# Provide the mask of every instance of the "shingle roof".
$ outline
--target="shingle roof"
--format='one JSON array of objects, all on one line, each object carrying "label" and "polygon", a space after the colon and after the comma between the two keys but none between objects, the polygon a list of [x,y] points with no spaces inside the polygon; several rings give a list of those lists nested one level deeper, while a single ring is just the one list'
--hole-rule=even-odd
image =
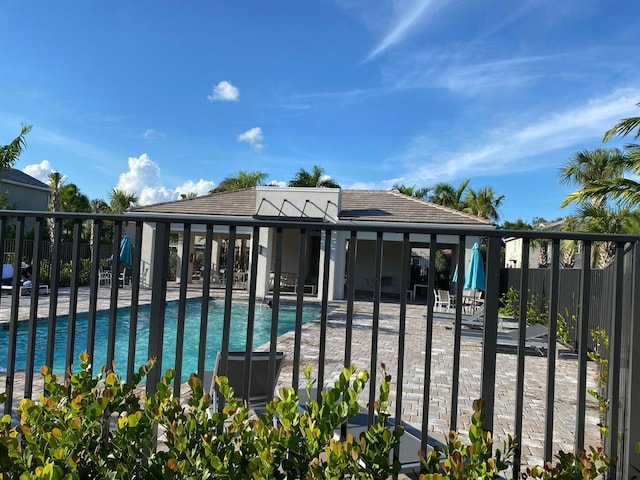
[{"label": "shingle roof", "polygon": [[2,181],[19,183],[25,185],[36,187],[43,189],[49,189],[48,185],[37,179],[29,175],[22,171],[13,168],[11,169],[1,171],[1,179]]},{"label": "shingle roof", "polygon": [[381,221],[411,223],[425,223],[467,225],[491,225],[490,221],[455,210],[392,191],[376,190],[342,190],[342,209],[339,216],[341,220],[370,221]]},{"label": "shingle roof", "polygon": [[[441,224],[451,225],[492,226],[490,221],[458,211],[391,191],[379,190],[342,190],[342,206],[339,218],[345,221],[362,221]],[[157,204],[134,208],[131,212],[139,212],[181,214],[241,216],[251,217],[255,214],[256,192],[254,188],[223,192],[196,198]]]},{"label": "shingle roof", "polygon": [[246,216],[251,217],[254,215],[256,207],[256,192],[254,188],[218,193],[195,198],[173,201],[138,207],[131,209],[132,212],[166,213],[173,214],[216,215],[233,216]]}]

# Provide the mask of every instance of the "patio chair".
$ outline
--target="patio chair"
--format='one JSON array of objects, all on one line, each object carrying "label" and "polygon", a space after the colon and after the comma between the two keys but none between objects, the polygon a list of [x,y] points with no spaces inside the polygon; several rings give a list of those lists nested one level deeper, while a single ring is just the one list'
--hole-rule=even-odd
[{"label": "patio chair", "polygon": [[455,309],[455,297],[448,292],[450,291],[444,290],[437,290],[440,301],[440,308],[444,308],[444,311],[448,312]]},{"label": "patio chair", "polygon": [[[269,364],[270,352],[253,352],[251,359],[251,370],[249,394],[249,398],[243,398],[245,361],[245,352],[229,352],[228,356],[226,377],[234,391],[235,396],[247,402],[249,407],[257,411],[263,409],[274,394],[268,391]],[[220,366],[221,354],[217,353],[214,370],[205,371],[203,377],[203,388],[209,391],[213,400],[213,409],[217,410],[219,393],[216,384],[213,380],[215,376],[222,375],[219,371]],[[275,359],[275,373],[272,384],[274,388],[280,373],[285,356],[284,352],[276,352]]]},{"label": "patio chair", "polygon": [[99,270],[98,275],[98,286],[102,286],[109,287],[111,286],[112,273],[110,268],[104,268],[104,267]]}]

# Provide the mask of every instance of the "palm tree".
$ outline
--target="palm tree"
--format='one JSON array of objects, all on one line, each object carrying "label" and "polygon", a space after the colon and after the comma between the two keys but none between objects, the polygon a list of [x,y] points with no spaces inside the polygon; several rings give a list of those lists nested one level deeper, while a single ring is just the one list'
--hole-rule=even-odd
[{"label": "palm tree", "polygon": [[66,177],[58,172],[51,172],[48,176],[49,189],[51,189],[50,206],[50,210],[54,212],[58,212],[62,210],[60,192],[66,181]]},{"label": "palm tree", "polygon": [[[95,214],[108,212],[110,207],[105,200],[101,199],[92,199],[90,203],[91,207],[91,212]],[[95,225],[93,221],[90,224],[90,247],[92,258],[95,254],[95,231],[94,233]],[[98,240],[98,244],[100,243]]]},{"label": "palm tree", "polygon": [[330,177],[326,175],[324,169],[316,165],[310,172],[302,168],[298,171],[292,180],[288,182],[289,187],[314,187],[337,188],[341,186]]},{"label": "palm tree", "polygon": [[[579,217],[584,221],[584,230],[589,232],[606,233],[616,234],[625,232],[627,220],[633,217],[632,212],[629,207],[617,207],[613,208],[606,205],[585,205],[579,207]],[[605,268],[612,264],[615,254],[615,242],[599,242],[594,245],[592,252],[592,264],[600,268]]]},{"label": "palm tree", "polygon": [[437,184],[431,189],[432,193],[429,199],[432,203],[434,203],[461,211],[464,208],[463,195],[470,182],[470,178],[462,182],[457,188],[448,183],[442,182]]},{"label": "palm tree", "polygon": [[[623,137],[631,133],[634,129],[638,128],[638,131],[635,136],[636,139],[640,137],[640,117],[630,117],[622,120],[608,131],[604,134],[603,142],[607,142],[609,139],[615,135]],[[640,102],[635,106],[640,107]]]},{"label": "palm tree", "polygon": [[[62,208],[60,192],[65,182],[66,177],[58,172],[52,172],[48,174],[48,182],[51,193],[49,207],[50,211],[55,212],[60,212]],[[50,237],[52,244],[54,240],[54,234],[55,222],[53,218],[49,218],[48,220]]]},{"label": "palm tree", "polygon": [[242,170],[238,172],[237,176],[230,176],[223,179],[218,186],[210,191],[210,194],[222,192],[238,190],[263,185],[265,180],[268,176],[268,174],[258,171],[246,171]]},{"label": "palm tree", "polygon": [[505,197],[504,195],[497,195],[489,185],[479,190],[477,192],[469,188],[466,192],[463,211],[472,215],[476,215],[480,218],[488,219],[497,222],[499,219],[498,209],[501,205]]},{"label": "palm tree", "polygon": [[110,208],[112,213],[121,214],[129,210],[133,206],[137,204],[138,200],[138,196],[133,192],[129,192],[115,188],[114,187],[110,195]]},{"label": "palm tree", "polygon": [[[621,201],[624,205],[630,206],[640,203],[640,182],[631,179],[640,175],[640,144],[629,144],[624,147],[624,155],[616,156],[612,161],[611,168],[617,168],[621,170],[620,174],[609,178],[595,179],[586,183],[581,190],[570,195],[565,202],[580,201],[584,198],[608,198]],[[606,142],[615,135],[623,137],[636,131],[634,138],[640,138],[640,117],[629,117],[620,121],[612,128],[605,133],[603,141]],[[640,102],[636,105],[640,108]]]},{"label": "palm tree", "polygon": [[0,147],[0,173],[4,170],[11,168],[15,163],[26,146],[25,135],[31,131],[32,126],[30,125],[23,124],[21,128],[21,134],[8,144]]},{"label": "palm tree", "polygon": [[180,194],[181,201],[182,200],[198,198],[196,197],[198,196],[196,192],[191,192],[187,193],[184,193]]},{"label": "palm tree", "polygon": [[563,208],[573,201],[581,202],[590,202],[596,205],[602,205],[605,200],[605,195],[594,195],[589,193],[592,185],[605,181],[613,180],[622,176],[624,169],[625,154],[618,149],[605,149],[601,148],[590,151],[584,150],[575,153],[567,163],[560,169],[560,183],[565,184],[573,183],[580,187],[579,191],[569,194],[560,206]]},{"label": "palm tree", "polygon": [[416,185],[410,186],[406,186],[403,184],[394,184],[390,190],[412,197],[420,199],[424,199],[429,192],[429,188],[424,188],[416,189]]}]

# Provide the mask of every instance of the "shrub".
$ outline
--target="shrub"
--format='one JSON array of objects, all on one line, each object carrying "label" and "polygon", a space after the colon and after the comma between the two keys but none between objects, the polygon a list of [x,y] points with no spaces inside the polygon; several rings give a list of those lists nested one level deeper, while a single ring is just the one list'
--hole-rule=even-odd
[{"label": "shrub", "polygon": [[[527,323],[532,324],[541,323],[539,324],[548,325],[548,304],[545,298],[538,294],[528,291],[527,301],[526,318]],[[520,305],[520,292],[512,287],[510,287],[507,293],[503,294],[500,299],[501,306],[498,312],[502,315],[512,317],[517,320],[519,319]]]},{"label": "shrub", "polygon": [[497,478],[501,472],[508,468],[507,462],[512,459],[515,449],[515,442],[511,436],[504,442],[502,450],[496,448],[495,457],[492,452],[493,442],[490,432],[483,430],[483,400],[474,400],[473,405],[473,411],[469,432],[470,445],[463,445],[455,431],[450,431],[447,440],[447,444],[441,449],[436,447],[426,455],[421,451],[421,462],[423,473],[420,477],[421,480],[439,480],[489,478]]},{"label": "shrub", "polygon": [[[498,449],[492,454],[493,441],[489,432],[483,430],[482,400],[474,400],[469,434],[470,443],[464,446],[454,430],[449,433],[446,445],[441,449],[437,447],[426,455],[421,451],[422,473],[419,480],[463,480],[470,479],[503,478],[499,475],[507,469],[514,455],[516,446],[515,440],[510,436],[503,444],[503,450]],[[606,472],[616,463],[617,459],[606,455],[602,448],[591,448],[589,453],[581,451],[575,455],[561,451],[556,455],[557,463],[548,462],[544,465],[527,468],[525,473],[520,474],[522,479],[532,478],[547,480],[585,480],[597,478]]]},{"label": "shrub", "polygon": [[[301,410],[296,392],[289,388],[280,389],[277,397],[267,405],[265,413],[258,419],[245,403],[235,398],[226,378],[218,376],[215,380],[225,400],[221,411],[212,411],[210,395],[202,390],[202,382],[193,374],[189,380],[191,395],[185,407],[170,391],[175,372],[167,370],[153,396],[146,398],[137,386],[153,365],[153,360],[141,368],[130,383],[123,382],[116,373],[104,370],[92,378],[88,356],[83,353],[80,357],[80,370],[70,376],[67,386],[59,382],[47,366],[42,368],[46,392],[37,403],[25,398],[19,405],[20,424],[12,429],[10,416],[5,414],[0,423],[0,477],[26,479],[44,477],[52,479],[105,478],[198,478],[260,479],[281,478],[360,478],[385,479],[399,470],[399,464],[390,461],[390,452],[398,443],[403,430],[400,426],[392,430],[386,427],[390,377],[383,368],[379,399],[375,405],[378,414],[375,423],[356,440],[351,436],[345,439],[334,439],[335,429],[361,410],[357,400],[369,378],[366,371],[356,373],[354,367],[344,368],[334,387],[322,392],[323,402],[311,401]],[[164,446],[156,451],[156,429],[164,435]],[[310,379],[310,368],[304,374]]]},{"label": "shrub", "polygon": [[528,468],[526,473],[522,478],[531,478],[549,480],[583,480],[599,478],[603,474],[608,471],[611,466],[615,464],[616,459],[605,455],[602,448],[595,449],[591,448],[589,453],[583,450],[578,452],[577,455],[560,451],[556,457],[558,461],[555,465],[551,462],[547,462],[543,467],[539,466],[532,468]]}]

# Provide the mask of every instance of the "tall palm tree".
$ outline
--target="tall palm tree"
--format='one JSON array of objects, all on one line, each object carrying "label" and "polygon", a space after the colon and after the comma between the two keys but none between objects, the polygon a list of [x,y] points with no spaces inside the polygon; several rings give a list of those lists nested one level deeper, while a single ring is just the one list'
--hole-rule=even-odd
[{"label": "tall palm tree", "polygon": [[326,175],[324,169],[316,165],[310,172],[302,168],[297,172],[293,179],[288,182],[288,187],[316,187],[337,188],[341,186],[330,177]]},{"label": "tall palm tree", "polygon": [[[101,213],[105,213],[109,211],[109,206],[104,199],[98,198],[100,199],[92,199],[90,203],[91,207],[91,212],[95,214]],[[93,220],[90,224],[90,247],[92,258],[96,254],[95,241],[95,231],[94,233],[95,226]],[[98,246],[100,242],[98,238]]]},{"label": "tall palm tree", "polygon": [[230,176],[223,179],[216,188],[212,189],[209,194],[237,190],[263,185],[265,180],[268,176],[268,174],[258,171],[248,171],[240,170],[236,176]]},{"label": "tall palm tree", "polygon": [[470,182],[470,178],[462,182],[457,188],[448,183],[442,182],[435,185],[431,190],[432,192],[429,201],[440,205],[458,210],[462,210],[464,206],[463,196]]},{"label": "tall palm tree", "polygon": [[605,195],[594,195],[589,193],[591,186],[599,182],[612,180],[621,177],[624,171],[625,154],[620,149],[606,149],[601,148],[593,150],[582,150],[574,154],[568,162],[560,169],[559,180],[561,184],[575,184],[581,188],[577,191],[568,195],[561,205],[562,209],[572,202],[589,202],[596,205],[602,205],[605,200]]},{"label": "tall palm tree", "polygon": [[397,183],[392,186],[391,190],[414,198],[423,199],[427,196],[429,192],[429,188],[424,188],[416,189],[416,185],[410,186],[406,186],[403,184],[397,184]]},{"label": "tall palm tree", "polygon": [[30,125],[23,124],[21,128],[21,133],[13,141],[6,145],[0,146],[0,171],[11,168],[15,163],[26,146],[26,141],[25,137],[31,130],[32,126]]},{"label": "tall palm tree", "polygon": [[138,200],[138,196],[133,192],[129,192],[115,188],[114,187],[110,195],[110,211],[117,214],[121,214],[127,211],[133,206],[137,204]]},{"label": "tall palm tree", "polygon": [[62,210],[60,192],[66,181],[66,177],[58,172],[52,172],[48,174],[48,183],[51,190],[50,205],[50,210],[54,212],[58,212]]},{"label": "tall palm tree", "polygon": [[[60,193],[63,186],[66,180],[65,176],[58,172],[52,172],[48,174],[48,184],[51,191],[49,206],[50,211],[55,212],[60,212],[62,209],[62,205]],[[54,234],[55,222],[53,218],[49,218],[48,220],[49,232],[52,244],[54,240]]]},{"label": "tall palm tree", "polygon": [[472,215],[476,215],[477,217],[491,220],[497,222],[499,218],[498,208],[501,206],[505,196],[503,195],[496,195],[491,186],[487,186],[480,189],[477,192],[469,188],[466,192],[464,201],[465,205],[463,211]]}]

